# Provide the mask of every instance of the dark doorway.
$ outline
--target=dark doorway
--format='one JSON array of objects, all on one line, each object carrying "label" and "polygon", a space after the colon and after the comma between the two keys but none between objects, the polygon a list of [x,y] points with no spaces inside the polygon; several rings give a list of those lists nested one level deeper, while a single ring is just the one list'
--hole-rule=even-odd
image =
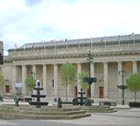
[{"label": "dark doorway", "polygon": [[6,85],[5,88],[6,93],[10,93],[10,86],[8,85]]},{"label": "dark doorway", "polygon": [[99,87],[99,98],[104,98],[104,87],[102,86],[103,87]]},{"label": "dark doorway", "polygon": [[77,86],[75,86],[75,89],[74,96],[77,97],[78,91]]}]

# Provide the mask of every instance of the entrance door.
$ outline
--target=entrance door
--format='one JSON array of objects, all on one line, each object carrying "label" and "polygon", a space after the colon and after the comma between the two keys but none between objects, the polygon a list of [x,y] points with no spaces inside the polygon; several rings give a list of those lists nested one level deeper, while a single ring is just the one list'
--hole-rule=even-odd
[{"label": "entrance door", "polygon": [[74,96],[77,97],[78,91],[76,90],[78,90],[76,85],[75,88]]},{"label": "entrance door", "polygon": [[8,85],[5,86],[6,93],[10,93],[10,86]]},{"label": "entrance door", "polygon": [[104,98],[104,87],[99,87],[99,98]]}]

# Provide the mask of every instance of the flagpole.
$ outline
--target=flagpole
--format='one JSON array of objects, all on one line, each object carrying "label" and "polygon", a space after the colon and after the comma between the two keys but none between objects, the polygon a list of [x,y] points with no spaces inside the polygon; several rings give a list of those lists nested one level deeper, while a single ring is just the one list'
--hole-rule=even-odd
[{"label": "flagpole", "polygon": [[135,34],[133,34],[133,43],[135,46]]},{"label": "flagpole", "polygon": [[90,39],[90,45],[92,49],[92,36]]},{"label": "flagpole", "polygon": [[44,52],[45,50],[45,40],[42,41]]},{"label": "flagpole", "polygon": [[105,47],[106,49],[106,40],[104,35]]},{"label": "flagpole", "polygon": [[132,42],[133,40],[133,45],[135,45],[135,36],[134,32],[131,34],[127,36],[131,37]]},{"label": "flagpole", "polygon": [[44,42],[44,52],[45,50],[45,40]]},{"label": "flagpole", "polygon": [[104,45],[106,49],[106,43],[105,36],[101,38],[101,42],[103,42],[103,47]]},{"label": "flagpole", "polygon": [[32,48],[34,51],[34,43],[32,43]]},{"label": "flagpole", "polygon": [[15,43],[15,53],[17,49],[17,45]]},{"label": "flagpole", "polygon": [[119,43],[119,47],[120,45],[120,35],[118,35],[119,39],[118,37]]},{"label": "flagpole", "polygon": [[25,41],[24,43],[24,52],[25,50]]}]

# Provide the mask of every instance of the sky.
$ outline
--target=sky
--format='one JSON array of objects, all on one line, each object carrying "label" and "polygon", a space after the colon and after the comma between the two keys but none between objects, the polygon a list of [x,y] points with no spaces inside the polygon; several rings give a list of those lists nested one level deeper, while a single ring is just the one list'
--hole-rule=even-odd
[{"label": "sky", "polygon": [[8,49],[14,49],[15,47],[19,47],[26,43],[40,42],[43,41],[58,40],[73,39],[101,37],[105,36],[124,35],[133,33],[138,34],[140,33],[140,0],[0,0],[0,40],[4,42],[4,55],[8,55]]}]

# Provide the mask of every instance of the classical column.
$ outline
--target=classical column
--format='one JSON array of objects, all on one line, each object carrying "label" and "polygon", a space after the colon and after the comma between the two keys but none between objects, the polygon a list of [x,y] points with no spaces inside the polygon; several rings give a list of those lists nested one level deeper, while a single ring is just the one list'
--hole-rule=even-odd
[{"label": "classical column", "polygon": [[15,88],[16,81],[16,65],[14,65],[13,68],[13,77],[12,88],[12,92],[11,92],[14,96],[16,93],[16,86]]},{"label": "classical column", "polygon": [[120,71],[122,71],[122,62],[118,62],[118,85],[121,85],[122,83],[122,78],[119,74]]},{"label": "classical column", "polygon": [[137,73],[137,62],[135,61],[132,62],[133,66],[133,74],[136,73]]},{"label": "classical column", "polygon": [[[93,77],[95,76],[95,69],[94,71],[95,67],[94,69],[94,63],[91,63],[90,66],[90,70],[91,74],[90,72],[92,78]],[[95,95],[95,83],[92,83],[91,86],[91,97],[94,97]]]},{"label": "classical column", "polygon": [[47,80],[47,67],[45,63],[43,66],[43,84],[44,92],[46,93]]},{"label": "classical column", "polygon": [[22,85],[23,83],[22,92],[25,96],[26,94],[26,87],[25,82],[27,75],[27,67],[24,65],[22,65]]},{"label": "classical column", "polygon": [[78,83],[77,88],[79,93],[81,90],[80,80],[79,77],[79,73],[81,73],[81,63],[78,63],[77,66],[77,85]]},{"label": "classical column", "polygon": [[36,81],[36,65],[33,65],[32,68],[32,74]]},{"label": "classical column", "polygon": [[56,64],[54,64],[54,96],[57,97],[58,97],[58,65]]},{"label": "classical column", "polygon": [[104,62],[104,97],[107,98],[108,98],[108,63],[106,62]]},{"label": "classical column", "polygon": [[[117,85],[122,85],[122,77],[119,73],[120,73],[121,70],[122,72],[122,62],[118,62],[118,82]],[[122,92],[123,91],[118,88],[118,92],[119,98],[123,97],[121,96]]]}]

